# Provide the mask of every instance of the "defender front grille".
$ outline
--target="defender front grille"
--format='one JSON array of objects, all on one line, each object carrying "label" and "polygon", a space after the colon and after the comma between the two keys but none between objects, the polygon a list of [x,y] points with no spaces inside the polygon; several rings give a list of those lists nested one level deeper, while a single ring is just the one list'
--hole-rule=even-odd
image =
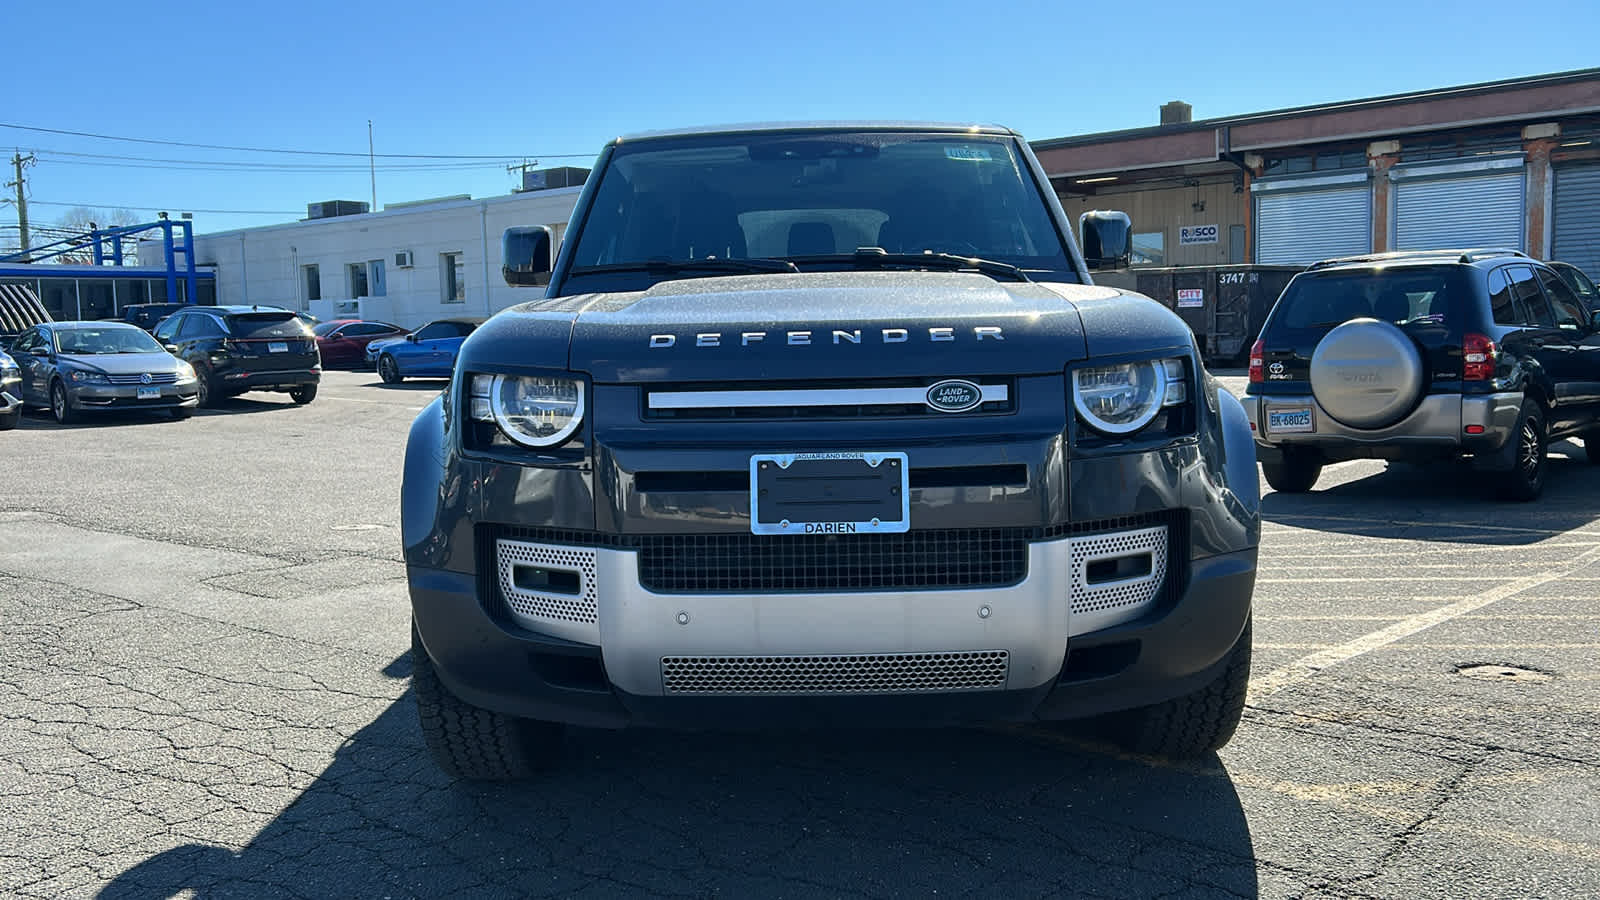
[{"label": "defender front grille", "polygon": [[[498,542],[496,550],[499,587],[509,609],[514,616],[530,620],[533,624],[555,622],[590,624],[597,623],[596,552],[592,549],[561,547],[502,540]],[[558,591],[518,585],[518,569],[567,573],[574,583],[572,591]]]},{"label": "defender front grille", "polygon": [[661,659],[663,686],[667,694],[873,694],[998,689],[1005,686],[1009,662],[1007,650],[981,651],[839,655],[745,656],[668,656]]},{"label": "defender front grille", "polygon": [[[642,391],[642,416],[647,419],[706,420],[765,420],[967,416],[1010,413],[1016,410],[1016,379],[996,376],[970,377],[945,377],[824,380],[747,383],[734,382],[708,387],[703,384],[654,384]],[[927,390],[938,382],[955,379],[979,386],[983,402],[967,410],[954,414],[932,408],[926,401]]]},{"label": "defender front grille", "polygon": [[936,530],[846,536],[808,535],[775,537],[745,534],[644,536],[640,540],[638,571],[643,587],[657,593],[738,593],[927,590],[1010,586],[1027,577],[1029,528],[1000,528],[996,529]]}]

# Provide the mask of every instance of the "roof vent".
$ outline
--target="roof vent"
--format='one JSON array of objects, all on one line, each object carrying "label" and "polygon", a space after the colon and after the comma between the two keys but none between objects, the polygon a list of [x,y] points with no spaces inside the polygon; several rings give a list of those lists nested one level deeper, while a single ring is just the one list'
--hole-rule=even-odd
[{"label": "roof vent", "polygon": [[369,203],[362,201],[335,200],[316,203],[308,203],[306,219],[311,220],[369,213],[370,209]]},{"label": "roof vent", "polygon": [[1164,104],[1160,108],[1160,124],[1164,125],[1188,123],[1192,121],[1192,105],[1177,99]]}]

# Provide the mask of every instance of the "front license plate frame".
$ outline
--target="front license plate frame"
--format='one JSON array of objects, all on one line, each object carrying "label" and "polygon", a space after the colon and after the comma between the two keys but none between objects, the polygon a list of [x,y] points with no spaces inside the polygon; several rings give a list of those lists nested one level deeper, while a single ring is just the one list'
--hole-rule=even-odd
[{"label": "front license plate frame", "polygon": [[750,457],[750,488],[751,532],[760,535],[841,535],[903,533],[910,530],[908,459],[905,452],[823,452],[819,453],[755,454]]},{"label": "front license plate frame", "polygon": [[161,397],[161,391],[160,387],[152,386],[141,386],[136,388],[136,400],[159,400]]},{"label": "front license plate frame", "polygon": [[[1276,408],[1267,408],[1267,434],[1310,434],[1316,432],[1315,416],[1311,406],[1303,406]],[[1284,422],[1290,419],[1294,420],[1285,425]]]}]

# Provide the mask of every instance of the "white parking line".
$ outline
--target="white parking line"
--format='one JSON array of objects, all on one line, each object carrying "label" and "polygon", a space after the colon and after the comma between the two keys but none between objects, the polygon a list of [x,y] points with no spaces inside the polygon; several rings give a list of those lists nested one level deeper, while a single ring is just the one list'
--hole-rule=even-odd
[{"label": "white parking line", "polygon": [[1380,647],[1396,642],[1431,627],[1467,614],[1520,593],[1562,578],[1569,572],[1588,564],[1600,555],[1600,546],[1580,555],[1562,568],[1509,581],[1482,593],[1405,619],[1361,637],[1306,656],[1250,682],[1247,702],[1254,703],[1284,688],[1307,680],[1333,665],[1353,659]]},{"label": "white parking line", "polygon": [[327,396],[326,399],[343,401],[348,402],[361,402],[389,406],[398,409],[403,409],[413,411],[419,411],[425,408],[420,406],[402,406],[402,405],[385,401],[360,398],[349,398],[343,397]]}]

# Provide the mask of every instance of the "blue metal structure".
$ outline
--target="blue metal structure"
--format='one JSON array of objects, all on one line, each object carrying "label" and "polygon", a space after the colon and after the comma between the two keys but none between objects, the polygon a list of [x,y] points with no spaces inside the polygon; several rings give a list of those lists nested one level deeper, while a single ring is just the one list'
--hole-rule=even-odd
[{"label": "blue metal structure", "polygon": [[[191,221],[185,220],[175,222],[164,217],[155,222],[102,229],[97,227],[85,233],[19,252],[0,256],[0,263],[12,262],[35,263],[55,258],[91,247],[94,266],[106,266],[109,251],[110,266],[118,267],[124,266],[124,241],[140,234],[158,229],[162,232],[163,270],[165,274],[167,302],[181,302],[178,289],[179,270],[175,255],[183,254],[182,274],[185,281],[187,302],[194,302],[198,294]],[[150,267],[141,265],[141,271],[149,271]],[[175,227],[180,235],[175,238]]]}]

